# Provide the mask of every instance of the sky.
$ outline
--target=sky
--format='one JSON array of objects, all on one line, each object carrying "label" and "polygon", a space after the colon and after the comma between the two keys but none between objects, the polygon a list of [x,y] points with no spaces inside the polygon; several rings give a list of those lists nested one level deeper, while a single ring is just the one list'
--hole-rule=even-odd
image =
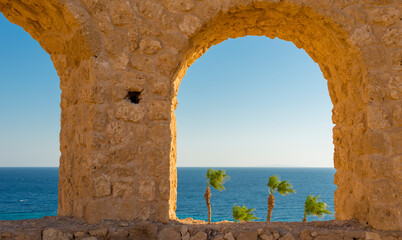
[{"label": "sky", "polygon": [[[293,44],[282,40],[248,36],[243,38],[229,39],[210,49],[189,68],[179,88],[178,105],[176,112],[178,137],[177,141],[178,155],[177,166],[185,167],[333,167],[333,153],[331,111],[332,107],[325,80],[317,64],[301,49],[296,48]],[[59,162],[60,96],[59,79],[48,54],[21,28],[8,22],[0,12],[0,167],[57,167]]]}]

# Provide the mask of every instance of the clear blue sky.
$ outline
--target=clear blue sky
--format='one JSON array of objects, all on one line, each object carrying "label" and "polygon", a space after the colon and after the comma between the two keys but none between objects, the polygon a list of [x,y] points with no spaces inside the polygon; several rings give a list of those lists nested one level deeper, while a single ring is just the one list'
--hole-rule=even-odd
[{"label": "clear blue sky", "polygon": [[[190,67],[180,87],[178,98],[179,103],[176,111],[178,132],[178,166],[229,166],[236,167],[245,166],[288,167],[333,167],[333,154],[331,113],[332,105],[330,101],[326,83],[319,68],[303,50],[297,48],[291,43],[277,39],[273,40],[263,37],[246,37],[226,41],[213,47]],[[10,23],[0,13],[0,166],[58,166],[59,157],[60,103],[59,79],[48,54],[21,28]]]}]

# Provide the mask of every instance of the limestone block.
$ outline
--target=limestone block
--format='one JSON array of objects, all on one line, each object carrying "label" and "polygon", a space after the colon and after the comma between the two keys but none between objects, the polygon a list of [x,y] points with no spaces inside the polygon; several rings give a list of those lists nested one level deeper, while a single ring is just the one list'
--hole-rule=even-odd
[{"label": "limestone block", "polygon": [[402,81],[400,76],[396,77],[392,77],[389,82],[387,86],[388,90],[388,94],[392,99],[397,100],[401,98],[402,94]]},{"label": "limestone block", "polygon": [[73,236],[76,238],[80,238],[85,236],[86,234],[86,232],[80,231],[76,231],[78,232],[74,232]]},{"label": "limestone block", "polygon": [[151,91],[152,93],[160,96],[165,97],[169,96],[170,92],[170,84],[167,78],[160,77],[158,80],[151,80],[150,85],[151,83]]},{"label": "limestone block", "polygon": [[263,240],[274,240],[273,236],[271,235],[266,234],[262,234],[261,236],[260,234],[260,238]]},{"label": "limestone block", "polygon": [[313,238],[308,230],[303,230],[300,235],[301,240],[312,240]]},{"label": "limestone block", "polygon": [[250,231],[246,232],[240,232],[236,239],[239,240],[257,240],[258,236],[258,233],[254,231]]},{"label": "limestone block", "polygon": [[170,135],[169,126],[166,124],[156,124],[151,126],[150,126],[148,130],[149,138],[151,141],[160,146],[166,144],[169,140],[169,139],[165,137]]},{"label": "limestone block", "polygon": [[147,201],[154,200],[155,196],[155,182],[151,180],[147,179],[146,180],[142,180],[139,185],[138,192],[142,197],[143,200]]},{"label": "limestone block", "polygon": [[227,240],[235,240],[235,239],[232,233],[230,231],[229,233],[227,233],[224,235],[224,239]]},{"label": "limestone block", "polygon": [[197,232],[195,235],[190,238],[190,240],[207,240],[207,234],[204,232]]},{"label": "limestone block", "polygon": [[400,17],[400,13],[398,9],[394,8],[375,8],[371,10],[370,9],[369,15],[371,19],[371,21],[375,24],[380,24],[388,26],[393,24],[397,22],[398,21]]},{"label": "limestone block", "polygon": [[121,95],[124,97],[127,93],[127,90],[134,91],[142,92],[144,90],[144,86],[147,80],[147,75],[136,72],[130,72],[132,71],[125,73],[123,77],[124,84],[123,87],[125,91],[125,94]]},{"label": "limestone block", "polygon": [[170,77],[177,66],[178,52],[177,50],[173,49],[169,49],[164,53],[160,55],[157,59],[156,65],[158,70],[161,74],[165,76]]},{"label": "limestone block", "polygon": [[170,117],[170,103],[167,101],[155,100],[150,103],[149,110],[149,119],[152,120],[168,120]]},{"label": "limestone block", "polygon": [[201,26],[201,22],[196,16],[187,14],[188,15],[185,15],[183,19],[179,25],[180,30],[187,35],[190,36],[196,32]]},{"label": "limestone block", "polygon": [[155,239],[157,235],[158,227],[154,224],[150,222],[142,222],[132,229],[129,234],[130,238],[137,239]]},{"label": "limestone block", "polygon": [[52,228],[48,228],[43,231],[43,240],[56,240],[54,239],[63,240],[68,240],[73,239],[73,234],[64,232],[61,230]]},{"label": "limestone block", "polygon": [[368,240],[381,240],[381,239],[380,235],[374,232],[366,232],[365,235],[365,239]]},{"label": "limestone block", "polygon": [[162,48],[161,44],[159,41],[147,38],[146,39],[142,39],[140,43],[140,48],[143,53],[151,55],[156,53],[156,52]]},{"label": "limestone block", "polygon": [[[400,105],[394,105],[390,112],[392,113],[392,119],[393,127],[396,129],[400,128],[402,125],[402,104]],[[397,140],[397,138],[393,139],[391,139],[392,145],[396,147],[397,150],[400,146],[400,141],[393,142],[393,140]],[[397,130],[394,132],[398,132],[398,130]]]},{"label": "limestone block", "polygon": [[179,234],[174,228],[168,227],[169,228],[165,228],[158,233],[158,235],[157,239],[160,240],[168,240],[166,239],[173,240],[181,240],[180,232]]},{"label": "limestone block", "polygon": [[402,44],[402,29],[399,29],[396,28],[392,29],[388,29],[381,39],[387,46],[401,46]]},{"label": "limestone block", "polygon": [[86,237],[79,239],[82,240],[98,240],[98,238],[93,236],[89,236],[91,237]]},{"label": "limestone block", "polygon": [[108,233],[108,229],[106,228],[101,228],[97,229],[89,231],[89,233],[90,235],[95,237],[98,238],[103,239],[101,238],[106,238],[106,237]]},{"label": "limestone block", "polygon": [[368,108],[367,119],[368,123],[368,127],[373,128],[373,129],[378,128],[382,129],[387,128],[391,126],[391,124],[389,120],[389,116],[387,112],[383,109],[379,107],[375,106],[371,106]]},{"label": "limestone block", "polygon": [[142,121],[145,115],[144,108],[142,105],[138,104],[134,104],[127,101],[121,101],[116,108],[115,118],[123,120],[128,121],[130,121],[136,123]]},{"label": "limestone block", "polygon": [[164,9],[162,5],[157,1],[149,0],[145,0],[143,1],[139,1],[139,10],[142,16],[149,19],[159,19]]},{"label": "limestone block", "polygon": [[121,228],[117,228],[119,229],[115,229],[115,231],[110,231],[110,239],[122,240],[127,239],[128,239],[129,235],[129,230],[127,229]]},{"label": "limestone block", "polygon": [[138,55],[133,55],[130,59],[129,65],[132,69],[137,70],[141,72],[148,73],[153,73],[155,70],[155,64],[153,59],[148,56]]},{"label": "limestone block", "polygon": [[188,11],[192,9],[194,5],[193,0],[165,0],[165,4],[167,9],[173,13],[176,13],[182,11]]},{"label": "limestone block", "polygon": [[131,22],[133,18],[131,17],[133,16],[132,12],[131,7],[128,1],[120,0],[116,0],[109,3],[108,2],[111,14],[111,18],[113,22],[114,25],[121,26],[127,24]]},{"label": "limestone block", "polygon": [[106,135],[108,138],[111,145],[117,145],[124,142],[125,139],[127,135],[126,136],[125,128],[124,124],[120,122],[112,122],[108,124],[106,128]]},{"label": "limestone block", "polygon": [[120,55],[113,65],[113,68],[117,70],[125,70],[127,67],[128,61],[129,63],[129,58],[127,54],[124,53]]},{"label": "limestone block", "polygon": [[181,236],[181,240],[190,240],[190,234],[188,228],[184,226],[183,225],[180,229]]},{"label": "limestone block", "polygon": [[367,25],[363,27],[356,30],[351,37],[351,40],[358,46],[362,46],[373,43],[375,41],[375,37],[372,33],[371,27]]},{"label": "limestone block", "polygon": [[219,236],[215,236],[214,238],[211,239],[214,240],[224,240],[224,237],[221,235],[217,235]]},{"label": "limestone block", "polygon": [[111,194],[111,190],[110,177],[106,175],[103,174],[101,175],[96,174],[92,176],[92,195],[97,198],[108,196]]},{"label": "limestone block", "polygon": [[15,236],[14,240],[32,240],[31,236],[27,234],[19,234]]},{"label": "limestone block", "polygon": [[281,240],[294,240],[295,239],[292,234],[288,233],[287,234],[280,238],[278,239]]},{"label": "limestone block", "polygon": [[279,239],[280,237],[280,236],[279,232],[275,231],[272,232],[274,239]]}]

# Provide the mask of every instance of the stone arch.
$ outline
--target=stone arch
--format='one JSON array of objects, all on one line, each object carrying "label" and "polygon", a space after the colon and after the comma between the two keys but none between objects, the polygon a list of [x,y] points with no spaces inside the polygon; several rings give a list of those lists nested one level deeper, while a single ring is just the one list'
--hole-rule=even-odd
[{"label": "stone arch", "polygon": [[75,197],[86,193],[78,191],[77,182],[72,181],[87,174],[83,171],[71,172],[72,166],[82,159],[76,157],[78,153],[82,154],[86,148],[78,145],[78,141],[85,133],[80,125],[80,119],[85,119],[79,106],[84,104],[81,90],[83,86],[91,88],[95,82],[89,79],[88,68],[95,55],[99,54],[97,39],[97,33],[91,25],[88,14],[81,4],[72,1],[52,0],[48,1],[12,0],[0,0],[0,10],[9,21],[20,26],[35,39],[50,56],[60,78],[60,87],[62,91],[61,100],[61,120],[60,149],[61,153],[60,162],[58,215],[74,215],[81,216],[79,212],[72,213],[71,206]]},{"label": "stone arch", "polygon": [[0,10],[11,21],[21,26],[36,39],[50,55],[61,79],[62,90],[60,148],[59,215],[83,218],[92,223],[105,219],[140,219],[165,222],[175,218],[176,192],[176,124],[174,112],[178,87],[188,67],[210,47],[228,38],[252,35],[276,37],[293,42],[297,46],[305,49],[312,59],[318,63],[328,82],[328,87],[333,104],[333,122],[337,124],[333,131],[335,149],[334,160],[337,171],[335,181],[338,186],[335,196],[336,219],[355,219],[380,229],[402,229],[401,202],[402,111],[401,106],[401,39],[400,4],[395,0],[332,1],[292,0],[112,0],[53,0],[37,2],[29,0],[0,0]]},{"label": "stone arch", "polygon": [[[175,95],[172,101],[173,110],[177,106],[177,94],[180,83],[185,74],[188,67],[211,47],[229,38],[243,37],[248,35],[274,37],[293,42],[298,47],[304,49],[314,61],[318,63],[328,83],[328,88],[333,106],[333,121],[336,125],[333,130],[335,150],[334,157],[334,162],[336,170],[335,183],[339,186],[335,193],[335,199],[336,219],[357,219],[364,223],[381,228],[396,229],[400,227],[394,219],[401,219],[400,213],[392,211],[400,206],[396,197],[400,197],[397,181],[386,179],[386,172],[378,173],[376,168],[383,164],[390,164],[389,169],[395,177],[396,171],[392,170],[398,160],[395,158],[388,163],[383,158],[388,152],[381,153],[379,146],[375,143],[379,129],[392,127],[387,113],[377,113],[378,107],[372,112],[374,103],[379,100],[371,94],[370,63],[371,59],[367,59],[367,45],[374,45],[374,36],[371,27],[364,25],[359,28],[355,18],[345,11],[326,9],[325,5],[302,4],[291,1],[284,2],[254,1],[253,3],[228,5],[225,9],[208,9],[216,12],[216,16],[187,15],[183,17],[181,28],[191,36],[190,43],[184,51],[182,61],[179,66],[177,76],[173,82]],[[171,171],[171,181],[174,190],[176,186],[175,152],[176,148],[176,129],[173,123],[171,130],[172,140]],[[390,197],[380,196],[373,196],[386,183],[390,183]],[[171,192],[170,216],[174,217],[175,204],[176,199],[175,192]],[[378,114],[382,115],[382,119],[374,120]],[[172,110],[172,122],[176,121]]]}]

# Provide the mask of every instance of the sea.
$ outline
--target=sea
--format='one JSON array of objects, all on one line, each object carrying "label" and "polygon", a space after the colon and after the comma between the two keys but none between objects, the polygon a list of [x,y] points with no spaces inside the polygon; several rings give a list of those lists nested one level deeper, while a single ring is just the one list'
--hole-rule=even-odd
[{"label": "sea", "polygon": [[[337,186],[333,183],[335,168],[224,168],[214,168],[225,170],[230,179],[224,185],[227,190],[221,191],[211,189],[212,222],[226,220],[233,221],[232,214],[233,205],[245,206],[256,209],[252,212],[260,219],[256,221],[266,221],[268,189],[267,185],[269,176],[278,175],[281,180],[289,180],[294,187],[296,193],[285,196],[275,193],[275,205],[271,221],[282,221],[287,222],[302,221],[304,210],[304,202],[308,194],[320,195],[322,201],[328,205],[328,209],[334,212],[334,192]],[[46,216],[57,215],[58,197],[58,168],[0,168],[0,220],[38,219]],[[178,167],[177,205],[176,214],[179,219],[190,218],[201,220],[207,220],[207,209],[204,197],[206,186],[206,174],[207,168],[184,168]],[[327,215],[322,218],[308,217],[308,221],[333,220],[335,215]]]}]

